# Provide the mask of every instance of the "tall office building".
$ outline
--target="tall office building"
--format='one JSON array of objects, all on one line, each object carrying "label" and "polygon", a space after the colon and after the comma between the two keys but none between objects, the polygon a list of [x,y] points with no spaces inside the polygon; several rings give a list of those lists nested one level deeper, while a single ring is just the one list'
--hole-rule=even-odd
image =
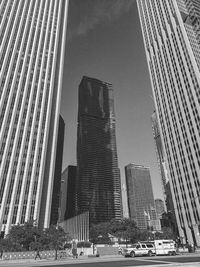
[{"label": "tall office building", "polygon": [[[158,119],[155,110],[151,117],[152,123],[153,133],[156,149],[159,167],[160,167],[160,171],[164,196],[165,203],[164,207],[166,211],[166,215],[168,216],[169,222],[167,222],[167,217],[165,220],[161,220],[161,226],[167,226],[165,225],[171,226],[173,227],[171,227],[176,235],[177,235],[177,226],[175,213],[174,206],[172,199],[171,189],[169,181],[169,174],[166,167],[166,160],[164,154],[164,150],[159,127]],[[165,222],[165,224],[162,223]],[[156,200],[155,203],[156,205]]]},{"label": "tall office building", "polygon": [[0,6],[0,44],[1,48],[0,59],[0,177],[0,228],[7,233],[12,224],[22,224],[29,220],[37,220],[39,227],[48,227],[50,220],[56,151],[61,91],[62,86],[63,66],[67,18],[68,0],[23,0],[18,1],[8,0],[2,0]]},{"label": "tall office building", "polygon": [[200,121],[200,53],[199,34],[200,26],[199,22],[200,18],[200,6],[198,0],[137,0],[138,7],[150,76],[158,119],[170,178],[170,184],[176,215],[180,237],[189,242],[200,246],[200,198],[199,194],[200,188],[200,129],[199,125]]},{"label": "tall office building", "polygon": [[159,219],[163,218],[162,217],[162,215],[165,211],[165,208],[164,201],[161,199],[155,199],[155,207],[158,220]]},{"label": "tall office building", "polygon": [[[173,231],[176,236],[178,236],[179,235],[178,230],[177,222],[175,212],[174,203],[172,197],[172,191],[169,180],[166,185],[166,207],[167,211],[162,218],[161,222],[161,226],[164,227],[164,226],[172,228]],[[183,242],[183,235],[181,238]]]},{"label": "tall office building", "polygon": [[60,211],[59,222],[61,222],[69,219],[76,216],[76,177],[77,167],[72,165],[69,165],[62,173],[61,187],[60,194]]},{"label": "tall office building", "polygon": [[115,124],[114,99],[112,85],[93,78],[86,77],[84,76],[79,86],[78,126],[77,137],[77,196],[78,212],[81,213],[89,210],[90,218],[90,223],[98,223],[108,221],[114,218],[118,219],[122,216],[121,193],[120,172],[118,166],[117,150],[116,145]]},{"label": "tall office building", "polygon": [[128,164],[125,168],[125,174],[127,190],[127,195],[129,214],[130,219],[134,220],[140,229],[147,229],[151,226],[153,221],[156,222],[157,218],[156,214],[155,205],[152,186],[149,168],[140,165],[132,164]]},{"label": "tall office building", "polygon": [[62,182],[61,178],[62,174],[62,166],[63,154],[64,138],[65,124],[63,119],[61,115],[60,114],[59,119],[58,135],[57,140],[57,147],[56,154],[55,165],[54,180],[53,185],[52,202],[51,207],[50,224],[56,225],[58,221],[59,217],[59,212],[61,197],[61,188]]},{"label": "tall office building", "polygon": [[160,132],[159,127],[157,116],[155,111],[154,111],[151,117],[153,133],[154,140],[155,144],[156,152],[161,178],[163,193],[165,199],[166,201],[166,183],[168,182],[168,178],[166,168],[164,153],[163,148]]},{"label": "tall office building", "polygon": [[58,221],[61,222],[65,220],[65,214],[67,202],[67,198],[68,182],[68,168],[67,168],[62,172],[61,179],[60,195],[59,212],[59,217]]},{"label": "tall office building", "polygon": [[[66,208],[64,212],[64,220],[70,219],[76,215],[76,180],[77,166],[75,166],[69,165],[65,171],[65,175],[67,176],[67,190],[66,204]],[[64,189],[65,191],[66,189],[66,188]]]}]

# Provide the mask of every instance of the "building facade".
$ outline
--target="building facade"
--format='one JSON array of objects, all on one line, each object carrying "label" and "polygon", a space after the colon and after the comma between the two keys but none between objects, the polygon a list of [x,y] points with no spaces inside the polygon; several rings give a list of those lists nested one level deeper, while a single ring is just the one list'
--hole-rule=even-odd
[{"label": "building facade", "polygon": [[59,212],[59,217],[58,221],[61,222],[65,220],[64,216],[65,216],[66,207],[67,203],[67,191],[68,181],[68,177],[67,172],[68,174],[68,170],[67,168],[62,172],[61,179],[60,195]]},{"label": "building facade", "polygon": [[[77,195],[76,191],[77,187],[76,181],[77,181],[76,177],[77,171],[77,166],[75,166],[69,165],[66,170],[65,173],[67,180],[67,189],[66,206],[66,210],[62,212],[64,212],[64,220],[70,219],[76,215],[76,201]],[[66,190],[65,188],[64,190]]]},{"label": "building facade", "polygon": [[60,226],[64,229],[65,233],[68,233],[72,239],[73,239],[79,242],[84,241],[89,241],[89,211],[86,212],[70,218],[66,220],[59,223]]},{"label": "building facade", "polygon": [[37,220],[39,227],[48,227],[50,222],[50,215],[52,199],[52,190],[53,186],[60,104],[65,46],[68,1],[60,0],[56,1],[52,0],[21,0],[19,1],[7,0],[1,2],[0,6],[1,10],[0,23],[0,44],[1,48],[0,59],[0,169],[0,228],[7,233],[12,225],[17,224],[23,224],[29,220]]},{"label": "building facade", "polygon": [[[161,226],[164,227],[170,227],[173,231],[176,236],[179,237],[178,227],[176,217],[175,211],[174,204],[172,197],[172,190],[170,186],[170,182],[168,181],[166,185],[166,206],[167,212],[164,214],[163,215],[161,221]],[[181,237],[182,243],[184,243],[183,237]]]},{"label": "building facade", "polygon": [[165,211],[165,208],[164,201],[161,199],[155,199],[155,207],[158,220],[159,219],[163,218],[162,217],[162,215]]},{"label": "building facade", "polygon": [[200,246],[200,199],[199,195],[200,185],[200,130],[199,126],[200,118],[200,57],[199,34],[200,5],[198,0],[137,0],[138,7],[147,60],[153,92],[156,110],[158,117],[160,131],[166,157],[167,166],[170,178],[169,180],[178,226],[180,238],[187,242]]},{"label": "building facade", "polygon": [[163,146],[160,133],[158,121],[157,116],[155,111],[154,111],[151,117],[153,133],[154,140],[155,144],[157,159],[160,172],[161,177],[161,181],[164,198],[166,201],[166,184],[168,181],[168,177],[166,167],[165,159],[164,155]]},{"label": "building facade", "polygon": [[[161,215],[159,211],[158,210],[158,206],[159,200],[155,200],[156,209],[157,213],[159,219],[161,219],[161,227],[171,227],[173,231],[176,236],[178,235],[176,219],[174,205],[172,200],[172,196],[171,191],[169,180],[169,174],[166,167],[166,160],[164,154],[164,150],[159,127],[158,119],[155,110],[151,117],[153,132],[154,139],[157,155],[158,163],[160,170],[162,185],[164,196],[164,200],[165,200],[163,204],[164,206],[164,211],[162,211],[163,216],[159,216]],[[161,202],[160,201],[161,206],[162,206]]]},{"label": "building facade", "polygon": [[78,122],[77,139],[77,202],[78,214],[89,210],[90,223],[98,223],[108,221],[114,218],[119,219],[122,215],[121,192],[120,172],[118,166],[118,161],[116,143],[115,124],[114,99],[112,85],[93,78],[91,78],[84,76],[79,86]]},{"label": "building facade", "polygon": [[[132,164],[128,164],[125,168],[125,174],[127,191],[127,195],[129,214],[130,219],[134,220],[140,229],[149,229],[150,226],[156,225],[156,221],[159,225],[156,214],[155,205],[152,186],[149,168],[140,165]],[[156,230],[161,230],[159,229],[153,229]]]},{"label": "building facade", "polygon": [[53,188],[52,199],[51,210],[50,221],[50,225],[56,225],[58,221],[59,217],[60,200],[61,196],[61,182],[62,168],[63,152],[64,140],[65,124],[63,119],[61,115],[59,117],[59,125],[58,129],[57,146],[56,155],[55,166],[54,179]]}]

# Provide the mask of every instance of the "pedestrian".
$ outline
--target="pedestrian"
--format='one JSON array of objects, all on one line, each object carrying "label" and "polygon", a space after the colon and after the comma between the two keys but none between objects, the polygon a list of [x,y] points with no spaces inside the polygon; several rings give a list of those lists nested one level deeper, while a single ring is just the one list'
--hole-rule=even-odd
[{"label": "pedestrian", "polygon": [[122,255],[122,247],[120,245],[118,248],[118,254],[121,255]]},{"label": "pedestrian", "polygon": [[80,253],[80,256],[83,256],[84,254],[84,252],[82,250]]},{"label": "pedestrian", "polygon": [[188,244],[188,252],[191,253],[192,251],[192,245],[190,244]]},{"label": "pedestrian", "polygon": [[196,250],[195,244],[193,242],[191,246],[192,248],[192,252],[195,252]]},{"label": "pedestrian", "polygon": [[78,248],[72,248],[72,249],[73,258],[77,258],[76,259],[78,258],[77,249]]},{"label": "pedestrian", "polygon": [[38,256],[41,261],[41,259],[40,252],[38,248],[36,251],[35,260],[36,260]]},{"label": "pedestrian", "polygon": [[0,259],[3,260],[3,249],[1,247],[0,254]]},{"label": "pedestrian", "polygon": [[72,242],[72,252],[73,258],[77,258],[76,259],[78,258],[77,248],[77,244],[75,240]]}]

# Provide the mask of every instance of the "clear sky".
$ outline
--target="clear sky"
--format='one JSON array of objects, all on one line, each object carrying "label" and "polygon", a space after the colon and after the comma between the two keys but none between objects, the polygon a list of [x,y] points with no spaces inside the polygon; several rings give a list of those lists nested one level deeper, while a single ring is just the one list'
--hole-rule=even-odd
[{"label": "clear sky", "polygon": [[154,194],[155,198],[159,197],[163,198],[161,190],[161,181],[158,169],[150,119],[152,113],[154,109],[151,88],[139,20],[137,8],[135,0],[70,0],[69,7],[66,56],[65,59],[64,82],[61,105],[61,114],[65,122],[65,140],[63,160],[63,170],[70,164],[76,164],[76,146],[78,94],[78,87],[83,75],[99,79],[106,82],[112,83],[115,97],[116,129],[117,145],[119,164],[121,171],[122,183],[124,180],[124,166],[130,163],[134,163],[149,166],[152,180]]}]

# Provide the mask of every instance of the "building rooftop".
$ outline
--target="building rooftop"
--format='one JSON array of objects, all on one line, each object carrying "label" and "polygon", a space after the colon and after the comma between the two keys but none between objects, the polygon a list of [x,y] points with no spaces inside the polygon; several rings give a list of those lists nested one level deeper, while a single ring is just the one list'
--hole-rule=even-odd
[{"label": "building rooftop", "polygon": [[130,163],[124,167],[132,167],[140,169],[150,169],[150,167],[137,164],[133,163]]}]

